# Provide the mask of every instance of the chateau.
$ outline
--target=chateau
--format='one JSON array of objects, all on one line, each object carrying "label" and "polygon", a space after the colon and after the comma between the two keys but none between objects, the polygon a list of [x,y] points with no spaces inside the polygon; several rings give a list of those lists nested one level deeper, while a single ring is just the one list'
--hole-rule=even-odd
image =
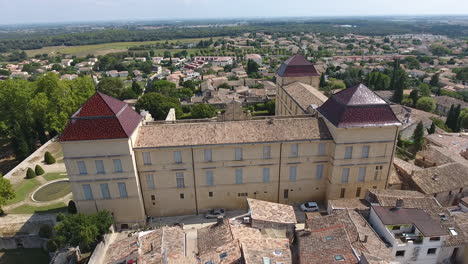
[{"label": "chateau", "polygon": [[235,121],[196,120],[147,122],[127,104],[101,93],[96,93],[74,114],[60,138],[63,149],[65,163],[70,180],[75,201],[80,212],[90,213],[102,210],[112,211],[116,222],[122,227],[145,223],[147,217],[199,214],[213,208],[239,209],[248,207],[246,197],[287,204],[297,204],[308,201],[325,201],[331,199],[363,197],[368,189],[385,189],[393,157],[398,131],[400,124],[387,103],[364,85],[358,85],[339,92],[328,98],[317,90],[320,76],[312,64],[300,55],[296,55],[283,63],[277,73],[276,117],[253,118]]}]

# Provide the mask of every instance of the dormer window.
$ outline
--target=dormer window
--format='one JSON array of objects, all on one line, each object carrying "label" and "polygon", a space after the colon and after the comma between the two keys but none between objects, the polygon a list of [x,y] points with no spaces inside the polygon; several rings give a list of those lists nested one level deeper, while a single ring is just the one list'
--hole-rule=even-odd
[{"label": "dormer window", "polygon": [[401,226],[397,225],[393,226],[392,225],[392,230],[400,230],[401,228]]},{"label": "dormer window", "polygon": [[451,227],[450,226],[449,231],[452,236],[454,236],[458,235],[458,232],[454,229],[456,228]]},{"label": "dormer window", "polygon": [[334,258],[335,261],[344,261],[345,260],[343,255],[335,255]]}]

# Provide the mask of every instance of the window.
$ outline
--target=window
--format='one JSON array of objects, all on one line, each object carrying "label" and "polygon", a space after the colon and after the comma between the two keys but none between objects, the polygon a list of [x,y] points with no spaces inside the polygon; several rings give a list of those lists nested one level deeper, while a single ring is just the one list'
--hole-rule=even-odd
[{"label": "window", "polygon": [[228,255],[227,252],[222,252],[224,253],[219,254],[219,258],[222,260],[226,258],[227,258]]},{"label": "window", "polygon": [[122,182],[120,183],[118,183],[118,185],[120,196],[121,198],[125,198],[128,197],[126,186],[126,184]]},{"label": "window", "polygon": [[345,197],[345,193],[346,189],[345,188],[341,188],[340,197],[340,198],[344,198]]},{"label": "window", "polygon": [[439,237],[430,237],[430,239],[428,240],[433,241],[440,241],[441,238]]},{"label": "window", "polygon": [[103,174],[105,173],[103,161],[101,160],[95,160],[96,172],[98,174]]},{"label": "window", "polygon": [[289,180],[292,181],[296,181],[297,175],[297,166],[290,166],[289,169]]},{"label": "window", "polygon": [[344,261],[345,260],[343,255],[335,255],[334,258],[335,261]]},{"label": "window", "polygon": [[374,186],[371,188],[376,189],[377,189],[377,186]]},{"label": "window", "polygon": [[179,195],[180,199],[184,199],[184,193],[180,193],[180,197]]},{"label": "window", "polygon": [[361,193],[361,187],[357,187],[356,192],[356,197],[360,197]]},{"label": "window", "polygon": [[205,162],[209,162],[212,161],[212,150],[210,149],[205,149],[204,152],[204,160]]},{"label": "window", "polygon": [[369,156],[370,146],[366,145],[362,147],[362,151],[361,158],[369,158]]},{"label": "window", "polygon": [[270,180],[270,168],[263,168],[263,182],[269,182]]},{"label": "window", "polygon": [[149,189],[154,189],[155,187],[154,181],[154,177],[151,173],[150,175],[146,175],[146,181],[148,190]]},{"label": "window", "polygon": [[458,232],[454,229],[456,228],[451,227],[447,228],[449,229],[449,233],[453,236],[459,235],[458,234]]},{"label": "window", "polygon": [[248,193],[238,193],[238,197],[247,197],[248,195]]},{"label": "window", "polygon": [[239,168],[235,169],[235,183],[238,184],[242,184],[243,182],[243,170],[242,168]]},{"label": "window", "polygon": [[154,201],[155,201],[155,195],[151,195],[151,200]]},{"label": "window", "polygon": [[298,144],[291,144],[291,155],[289,156],[293,157],[297,157],[298,155]]},{"label": "window", "polygon": [[114,168],[114,172],[119,173],[121,173],[123,171],[121,161],[120,159],[115,159],[113,160]]},{"label": "window", "polygon": [[358,181],[361,182],[365,182],[366,172],[366,167],[361,167],[359,168],[359,172]]},{"label": "window", "polygon": [[463,192],[463,188],[460,188],[459,191],[459,193],[462,193]]},{"label": "window", "polygon": [[326,144],[324,143],[319,143],[318,154],[319,155],[325,155],[326,153]]},{"label": "window", "polygon": [[400,230],[401,228],[402,227],[398,225],[394,225],[392,228],[392,230]]},{"label": "window", "polygon": [[83,175],[87,174],[87,170],[86,165],[84,161],[77,161],[78,171],[79,169],[79,174]]},{"label": "window", "polygon": [[288,199],[289,197],[289,189],[284,189],[283,195],[284,199]]},{"label": "window", "polygon": [[179,172],[177,173],[176,174],[176,180],[177,188],[183,188],[185,187],[184,180],[184,173],[180,172]]},{"label": "window", "polygon": [[148,165],[152,164],[151,159],[151,157],[150,152],[143,152],[142,155],[143,155],[143,159],[144,165]]},{"label": "window", "polygon": [[396,251],[396,252],[395,256],[398,257],[404,257],[405,253],[405,251],[403,250],[400,250]]},{"label": "window", "polygon": [[324,164],[317,164],[316,169],[316,178],[317,180],[321,180],[323,178]]},{"label": "window", "polygon": [[380,180],[381,173],[383,169],[383,166],[381,165],[377,166],[376,165],[375,171],[374,180]]},{"label": "window", "polygon": [[174,162],[177,163],[182,163],[182,158],[181,151],[174,151]]},{"label": "window", "polygon": [[242,148],[235,148],[235,160],[238,160],[239,161],[243,159],[243,153]]},{"label": "window", "polygon": [[205,172],[206,180],[206,185],[211,186],[215,185],[214,184],[214,180],[213,171],[207,171]]},{"label": "window", "polygon": [[348,159],[352,159],[352,157],[353,147],[351,146],[349,146],[345,148],[345,157],[343,158]]},{"label": "window", "polygon": [[210,191],[209,193],[209,197],[213,197],[213,192]]},{"label": "window", "polygon": [[111,197],[110,198],[110,193],[109,188],[107,183],[103,183],[105,184],[100,184],[100,186],[103,200],[104,199],[110,199]]},{"label": "window", "polygon": [[83,192],[86,200],[92,200],[94,199],[93,196],[92,190],[90,184],[85,184],[83,185],[82,186]]},{"label": "window", "polygon": [[270,159],[271,157],[271,146],[264,146],[263,149],[263,158],[266,159]]},{"label": "window", "polygon": [[343,168],[342,173],[342,183],[348,183],[349,181],[350,168]]},{"label": "window", "polygon": [[427,255],[432,255],[436,254],[437,250],[437,248],[429,248],[427,251]]}]

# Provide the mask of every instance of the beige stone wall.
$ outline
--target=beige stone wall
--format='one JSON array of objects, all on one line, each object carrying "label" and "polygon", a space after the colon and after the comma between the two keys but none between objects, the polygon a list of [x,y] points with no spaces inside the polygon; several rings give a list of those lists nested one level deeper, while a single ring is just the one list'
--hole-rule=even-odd
[{"label": "beige stone wall", "polygon": [[277,92],[275,104],[276,109],[275,110],[275,115],[278,116],[284,116],[299,115],[304,114],[304,110],[281,88],[283,87],[277,87]]},{"label": "beige stone wall", "polygon": [[[145,216],[135,164],[133,157],[132,143],[132,139],[118,139],[114,140],[84,141],[73,141],[61,142],[64,155],[64,162],[71,182],[73,195],[79,212],[88,213],[93,213],[100,210],[107,210],[111,211],[117,224],[132,224],[136,223],[141,224],[145,224]],[[89,184],[91,188],[93,196],[93,200],[86,200],[83,188],[84,184]],[[100,185],[107,183],[109,187],[110,199],[104,199]],[[125,183],[128,197],[121,198],[117,183]],[[104,165],[104,173],[97,174],[95,160],[102,160]],[[122,166],[122,172],[115,172],[113,159],[120,159]],[[88,174],[79,174],[78,162],[84,162]]]},{"label": "beige stone wall", "polygon": [[[334,143],[330,151],[332,156],[330,160],[331,171],[327,191],[326,200],[344,198],[364,197],[366,190],[371,188],[384,189],[387,183],[390,171],[390,165],[393,161],[393,154],[395,146],[395,141],[398,130],[398,126],[380,127],[352,128],[345,129],[343,128],[336,128],[324,118],[328,128],[334,139]],[[349,168],[349,174],[348,183],[342,183],[343,168]],[[364,181],[359,181],[359,174],[360,168],[366,168]],[[369,154],[368,158],[362,157],[363,146],[369,146]],[[346,147],[352,147],[352,155],[351,159],[345,158]],[[345,189],[343,198],[342,191],[343,187]]]},{"label": "beige stone wall", "polygon": [[[249,197],[268,201],[295,204],[311,200],[324,200],[326,191],[326,180],[329,169],[329,155],[318,155],[318,142],[311,142],[298,142],[298,157],[291,157],[291,143],[226,145],[199,147],[136,149],[136,158],[142,185],[146,211],[149,216],[159,216],[189,214],[196,213],[197,209],[201,213],[213,208],[225,208],[230,210],[247,208],[246,198]],[[155,182],[155,189],[149,189],[146,184],[145,179],[147,174],[152,174]],[[316,179],[316,167],[319,163],[324,164],[323,178],[319,180]],[[176,173],[184,173],[184,188],[177,188]],[[206,171],[213,171],[214,182],[213,186],[207,185]],[[271,146],[271,158],[263,159],[263,146]],[[235,160],[235,147],[242,147],[243,159],[239,161]],[[143,152],[149,152],[151,157],[152,165],[144,165],[143,158]],[[204,149],[211,149],[213,161],[204,161]],[[176,164],[174,160],[174,151],[180,151],[182,156],[182,163]],[[290,166],[297,166],[296,180],[290,180]],[[242,169],[242,184],[236,184],[236,169]],[[269,168],[269,182],[263,182],[263,168]],[[327,150],[331,145],[331,141],[323,141],[327,146]],[[284,198],[284,189],[288,190],[289,197]],[[182,192],[185,198],[179,197]],[[154,195],[155,200],[150,196]]]}]

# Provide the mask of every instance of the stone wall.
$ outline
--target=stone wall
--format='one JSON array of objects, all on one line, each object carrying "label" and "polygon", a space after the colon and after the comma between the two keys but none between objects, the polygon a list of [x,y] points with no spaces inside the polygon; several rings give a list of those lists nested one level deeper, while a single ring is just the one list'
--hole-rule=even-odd
[{"label": "stone wall", "polygon": [[113,243],[117,235],[112,228],[111,233],[104,235],[104,237],[102,241],[97,245],[89,259],[88,264],[99,264],[104,263],[106,252],[109,246],[109,245]]}]

